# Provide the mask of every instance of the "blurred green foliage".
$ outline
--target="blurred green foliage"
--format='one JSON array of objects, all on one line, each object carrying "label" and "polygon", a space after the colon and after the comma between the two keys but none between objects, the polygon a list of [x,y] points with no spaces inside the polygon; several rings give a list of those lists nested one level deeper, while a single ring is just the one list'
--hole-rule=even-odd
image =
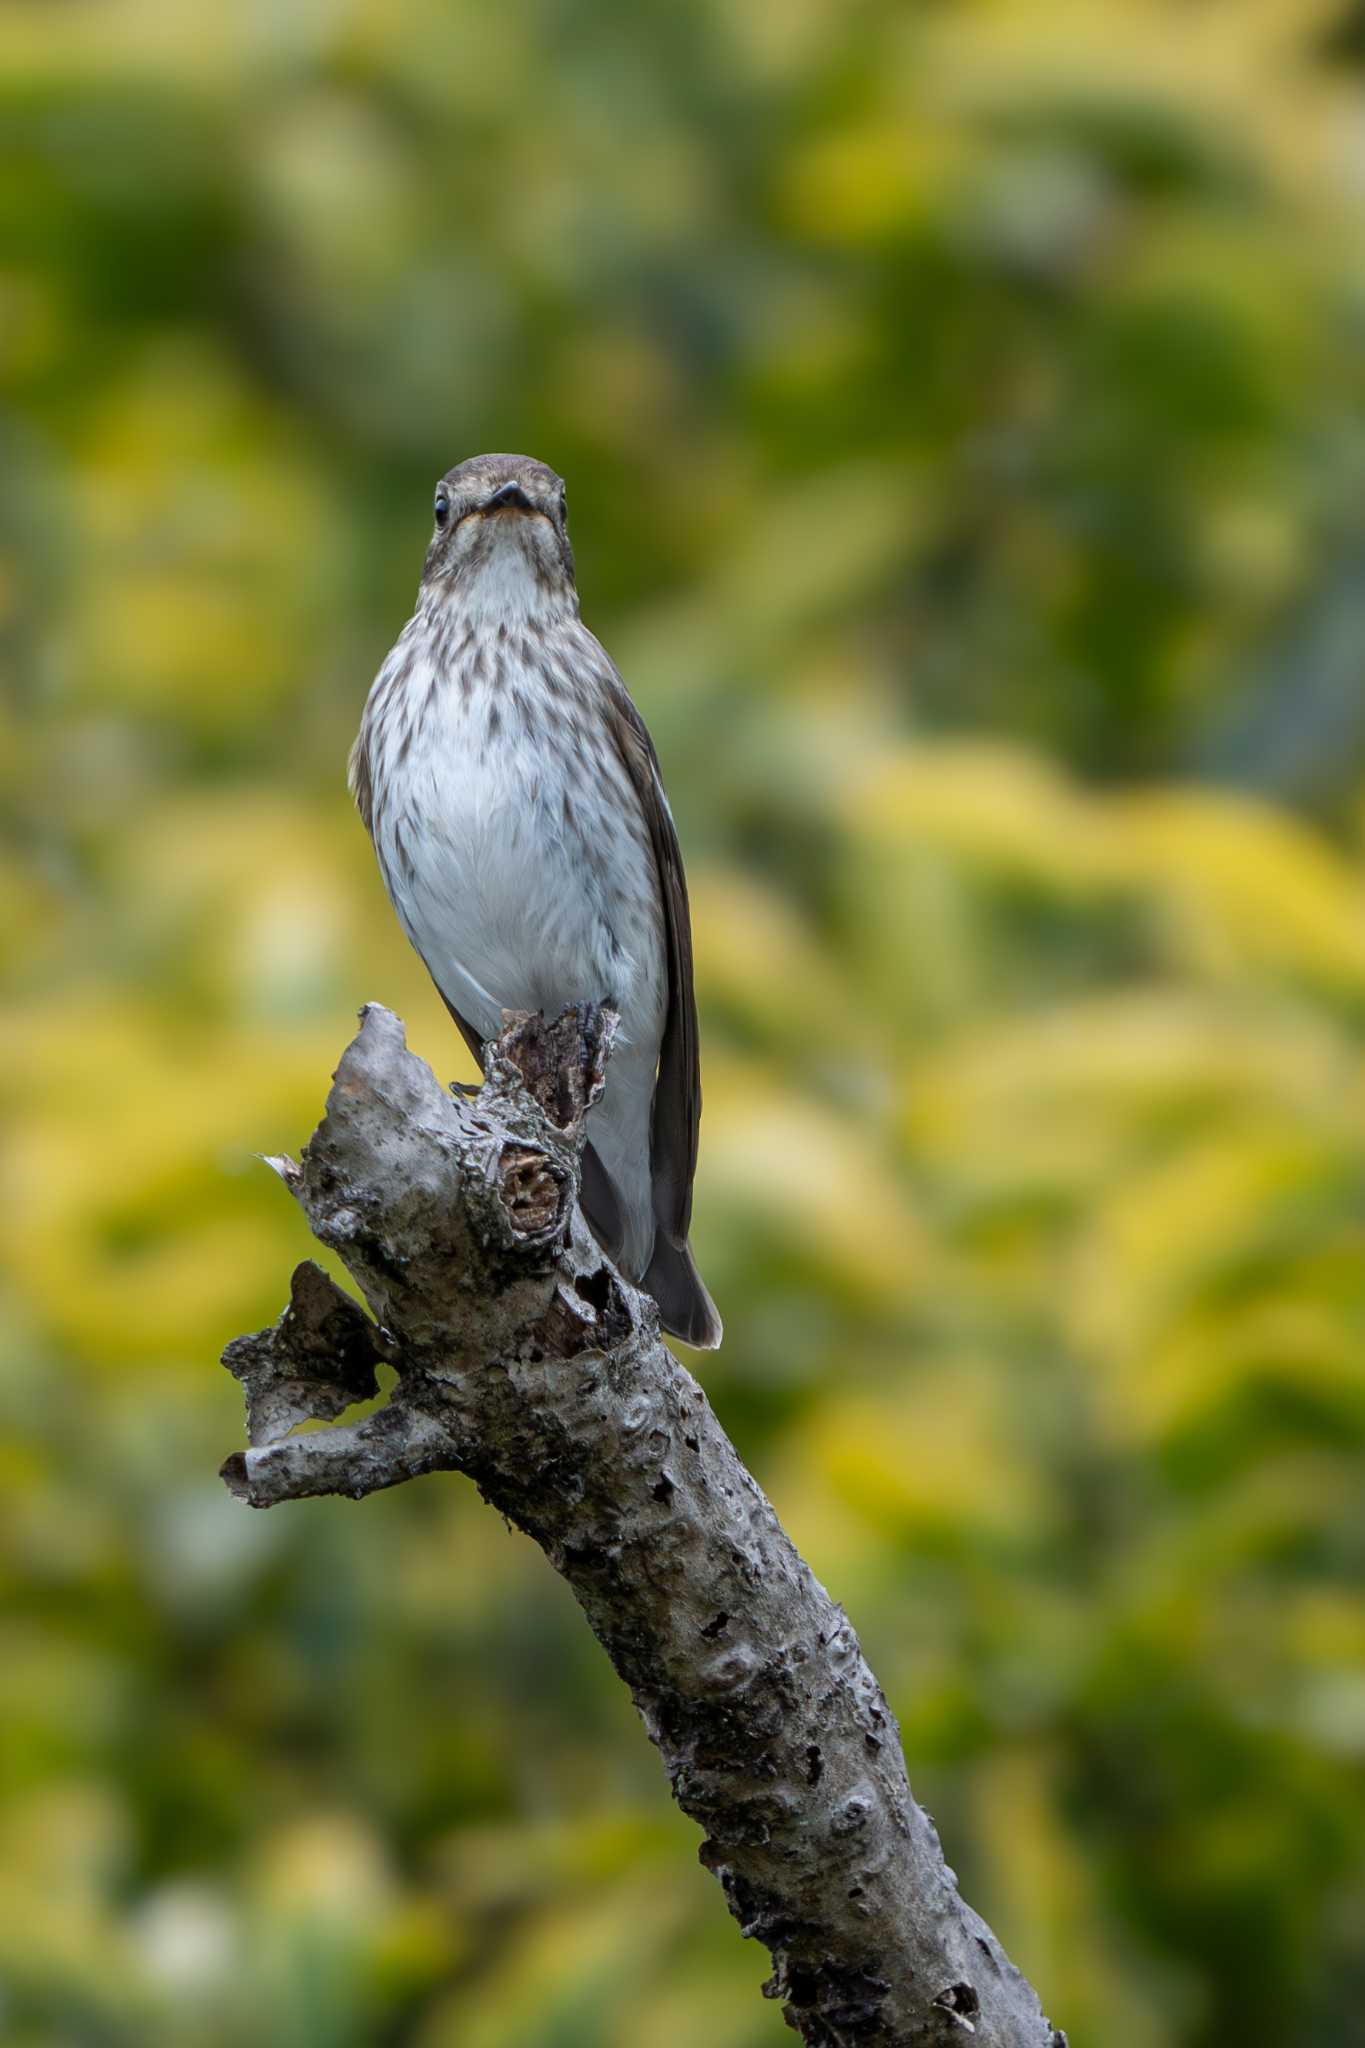
[{"label": "blurred green foliage", "polygon": [[712,1],[649,11],[611,0],[287,0],[195,10],[147,0],[11,0],[0,13],[0,646],[3,650],[4,1224],[0,1243],[0,2032],[18,2048],[617,2048],[664,2041],[748,2048],[787,2039],[620,1689],[543,1559],[451,1481],[250,1517],[213,1476],[242,1425],[219,1345],[274,1315],[306,1233],[253,1150],[298,1148],[360,1001],[388,1001],[443,1074],[468,1064],[389,913],[341,779],[364,691],[411,600],[438,472],[478,448],[526,448],[566,473],[587,614],[618,656],[659,741],[693,876],[707,1093],[696,1239],[728,1329],[707,1386],[798,1542],[858,1624],[962,1881],[1082,2048],[1345,2048],[1365,2041],[1365,677],[1365,292],[1360,8],[1311,0]]}]

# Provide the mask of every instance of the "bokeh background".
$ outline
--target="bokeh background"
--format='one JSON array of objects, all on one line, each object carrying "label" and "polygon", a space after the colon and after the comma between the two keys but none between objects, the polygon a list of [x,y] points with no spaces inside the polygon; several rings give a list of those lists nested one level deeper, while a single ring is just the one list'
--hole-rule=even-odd
[{"label": "bokeh background", "polygon": [[363,695],[414,593],[436,475],[477,449],[526,449],[565,472],[587,616],[615,652],[658,739],[693,879],[707,1089],[696,1240],[728,1332],[703,1374],[718,1410],[883,1676],[952,1864],[1079,2048],[1347,2048],[1365,2032],[1365,7],[1342,0],[711,0],[644,10],[620,0],[241,0],[219,7],[10,0],[0,10],[0,639],[4,659],[0,1267],[0,2033],[17,2048],[627,2048],[658,2042],[773,2048],[787,2037],[619,1686],[542,1557],[452,1480],[253,1517],[215,1479],[242,1426],[221,1343],[275,1316],[306,1232],[256,1153],[301,1145],[362,1000],[387,1001],[443,1075],[469,1064],[388,910],[342,778]]}]

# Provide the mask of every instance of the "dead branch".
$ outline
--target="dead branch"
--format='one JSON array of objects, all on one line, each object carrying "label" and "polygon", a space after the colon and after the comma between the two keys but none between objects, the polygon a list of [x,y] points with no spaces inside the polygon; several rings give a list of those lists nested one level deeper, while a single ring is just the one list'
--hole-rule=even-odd
[{"label": "dead branch", "polygon": [[[583,1118],[602,1086],[615,1020],[605,1009],[514,1019],[487,1052],[485,1085],[476,1095],[450,1094],[406,1047],[400,1021],[371,1005],[337,1070],[324,1118],[299,1162],[272,1160],[321,1242],[337,1251],[358,1284],[374,1320],[309,1262],[295,1272],[290,1303],[274,1328],[229,1344],[224,1361],[246,1387],[250,1447],[222,1467],[229,1489],[256,1508],[323,1493],[357,1497],[436,1469],[465,1472],[491,1504],[534,1539],[571,1586],[663,1757],[675,1799],[705,1832],[700,1857],[722,1882],[733,1915],[774,1957],[768,1995],[782,2000],[789,2025],[816,2048],[887,2048],[975,2039],[985,2048],[1066,2048],[1027,1983],[956,1889],[932,1823],[910,1794],[896,1725],[847,1619],[799,1557],[689,1374],[660,1341],[654,1307],[605,1261],[576,1210]],[[380,1361],[398,1373],[389,1402],[354,1425],[334,1419],[374,1391]],[[319,1418],[335,1426],[291,1436],[297,1423]]]}]

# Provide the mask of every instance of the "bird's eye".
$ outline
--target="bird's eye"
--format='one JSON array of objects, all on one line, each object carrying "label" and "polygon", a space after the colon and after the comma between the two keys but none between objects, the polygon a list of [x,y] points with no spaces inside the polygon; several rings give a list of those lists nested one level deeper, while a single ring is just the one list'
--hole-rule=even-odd
[{"label": "bird's eye", "polygon": [[434,512],[435,522],[438,528],[443,528],[446,524],[449,516],[450,502],[447,493],[442,489],[437,492],[434,504]]},{"label": "bird's eye", "polygon": [[565,488],[562,485],[559,495],[559,514],[561,522],[565,521],[567,514],[567,496]]}]

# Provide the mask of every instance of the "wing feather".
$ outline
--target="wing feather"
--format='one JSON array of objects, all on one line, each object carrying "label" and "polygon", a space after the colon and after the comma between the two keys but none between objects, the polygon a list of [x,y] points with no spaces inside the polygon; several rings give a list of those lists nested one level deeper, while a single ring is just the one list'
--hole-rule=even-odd
[{"label": "wing feather", "polygon": [[613,737],[646,821],[658,879],[664,928],[668,996],[651,1119],[651,1178],[655,1220],[676,1247],[685,1244],[689,1230],[701,1108],[700,1065],[689,903],[681,852],[652,740],[623,684],[613,670],[605,696]]}]

